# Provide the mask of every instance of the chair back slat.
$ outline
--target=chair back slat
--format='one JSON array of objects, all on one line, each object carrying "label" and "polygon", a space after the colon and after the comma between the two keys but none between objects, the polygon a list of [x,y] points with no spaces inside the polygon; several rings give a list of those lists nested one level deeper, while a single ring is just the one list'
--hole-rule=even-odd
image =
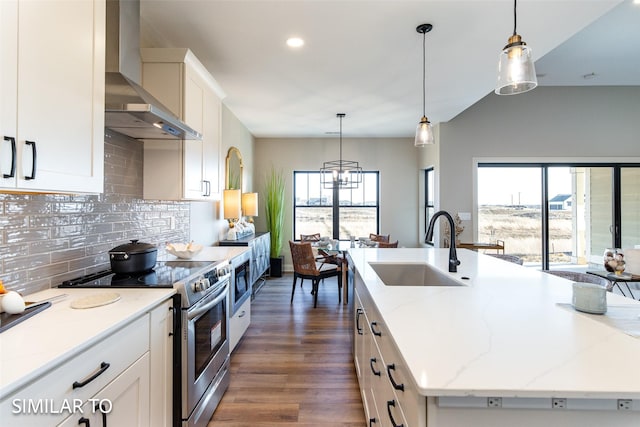
[{"label": "chair back slat", "polygon": [[320,233],[316,233],[312,234],[301,234],[299,239],[303,242],[316,242],[320,241],[321,236]]},{"label": "chair back slat", "polygon": [[389,242],[379,241],[378,244],[378,248],[397,248],[398,246],[398,242],[397,240],[393,242]]},{"label": "chair back slat", "polygon": [[376,242],[386,242],[388,243],[390,239],[390,234],[384,235],[370,233],[369,239]]},{"label": "chair back slat", "polygon": [[310,242],[295,242],[290,240],[289,242],[293,264],[295,273],[306,275],[318,275],[319,273],[317,268],[316,261]]}]

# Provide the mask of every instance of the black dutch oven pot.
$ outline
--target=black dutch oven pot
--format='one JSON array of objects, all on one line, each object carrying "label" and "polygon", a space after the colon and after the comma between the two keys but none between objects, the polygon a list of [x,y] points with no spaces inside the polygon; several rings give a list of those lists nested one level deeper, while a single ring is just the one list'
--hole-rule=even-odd
[{"label": "black dutch oven pot", "polygon": [[131,243],[122,244],[110,250],[109,253],[110,262],[112,271],[117,274],[123,274],[138,273],[150,270],[155,266],[157,258],[157,249],[154,245],[147,243],[142,243],[137,240],[131,240]]}]

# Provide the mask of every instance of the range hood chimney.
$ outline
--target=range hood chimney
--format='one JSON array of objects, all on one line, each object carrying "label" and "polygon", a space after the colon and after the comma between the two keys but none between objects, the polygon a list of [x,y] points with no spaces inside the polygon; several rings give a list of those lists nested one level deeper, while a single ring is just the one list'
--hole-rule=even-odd
[{"label": "range hood chimney", "polygon": [[139,49],[140,11],[139,0],[106,0],[106,65],[105,88],[105,127],[133,138],[138,139],[200,140],[203,136],[184,123],[137,83],[141,74],[141,65]]}]

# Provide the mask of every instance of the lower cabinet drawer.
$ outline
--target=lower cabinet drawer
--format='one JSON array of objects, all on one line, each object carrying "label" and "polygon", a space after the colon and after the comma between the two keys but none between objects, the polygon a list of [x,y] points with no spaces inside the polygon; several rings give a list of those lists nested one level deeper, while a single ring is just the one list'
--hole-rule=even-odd
[{"label": "lower cabinet drawer", "polygon": [[249,297],[238,309],[234,315],[230,319],[230,350],[232,352],[250,325],[251,315],[251,300]]},{"label": "lower cabinet drawer", "polygon": [[59,366],[53,367],[51,372],[21,389],[10,397],[0,402],[0,412],[4,424],[14,426],[33,426],[56,425],[73,413],[74,407],[82,406],[86,401],[97,393],[149,350],[149,317],[145,315]]}]

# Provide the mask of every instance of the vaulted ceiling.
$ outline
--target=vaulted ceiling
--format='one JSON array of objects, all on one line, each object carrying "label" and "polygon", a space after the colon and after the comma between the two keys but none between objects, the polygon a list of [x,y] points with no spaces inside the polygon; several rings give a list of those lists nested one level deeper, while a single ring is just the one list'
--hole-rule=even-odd
[{"label": "vaulted ceiling", "polygon": [[[142,44],[148,47],[189,47],[226,91],[225,103],[255,137],[322,137],[338,129],[337,113],[347,113],[343,125],[345,137],[411,137],[422,113],[422,36],[416,32],[416,25],[430,22],[434,29],[426,35],[426,113],[432,123],[447,122],[494,90],[498,55],[513,30],[513,2],[505,0],[488,1],[372,0],[141,0]],[[541,86],[640,85],[640,5],[637,0],[525,0],[517,3],[517,31],[532,49]],[[301,37],[306,42],[302,48],[290,49],[284,42],[291,36]]]}]

